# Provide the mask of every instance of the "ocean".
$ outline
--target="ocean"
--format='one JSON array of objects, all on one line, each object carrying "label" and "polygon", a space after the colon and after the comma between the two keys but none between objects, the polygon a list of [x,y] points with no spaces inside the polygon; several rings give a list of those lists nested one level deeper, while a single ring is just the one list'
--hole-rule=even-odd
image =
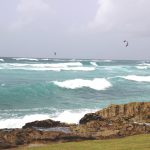
[{"label": "ocean", "polygon": [[21,128],[25,123],[37,120],[51,119],[71,123],[78,123],[80,118],[85,114],[90,112],[94,112],[103,108],[111,104],[119,104],[138,101],[150,101],[150,61],[142,60],[107,60],[85,59],[63,59],[33,58],[0,58],[0,128]]}]

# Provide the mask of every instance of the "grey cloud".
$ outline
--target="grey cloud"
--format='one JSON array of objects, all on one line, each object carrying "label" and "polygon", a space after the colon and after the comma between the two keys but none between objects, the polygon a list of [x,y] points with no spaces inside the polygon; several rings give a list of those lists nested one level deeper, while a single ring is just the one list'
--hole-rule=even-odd
[{"label": "grey cloud", "polygon": [[12,30],[16,29],[16,30],[25,26],[31,23],[37,19],[39,19],[39,17],[42,17],[48,13],[49,15],[52,11],[50,7],[48,2],[47,4],[46,1],[40,0],[20,0],[16,8],[17,15],[16,20],[12,23],[10,27]]},{"label": "grey cloud", "polygon": [[[33,0],[0,0],[0,56],[41,57],[53,57],[53,52],[57,51],[57,57],[64,58],[90,58],[113,59],[146,59],[150,58],[150,53],[149,49],[150,45],[150,21],[149,16],[150,12],[149,8],[150,4],[149,0],[73,0]],[[129,47],[125,48],[122,41],[126,38],[129,42]]]},{"label": "grey cloud", "polygon": [[150,23],[150,16],[149,18],[150,12],[150,1],[148,0],[103,0],[99,0],[99,7],[96,14],[94,18],[88,25],[88,29],[92,32],[96,31],[103,32],[128,33],[141,36],[149,35],[150,37],[150,27],[149,29]]}]

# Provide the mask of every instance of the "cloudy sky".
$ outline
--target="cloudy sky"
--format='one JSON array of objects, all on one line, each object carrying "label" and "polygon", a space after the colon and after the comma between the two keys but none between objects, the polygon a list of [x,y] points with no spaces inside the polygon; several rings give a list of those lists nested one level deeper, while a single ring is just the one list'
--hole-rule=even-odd
[{"label": "cloudy sky", "polygon": [[[54,52],[57,52],[57,57],[62,58],[83,58],[116,59],[150,59],[150,0],[0,0],[0,56],[17,57],[54,57]],[[129,46],[125,47],[123,40],[129,40]]]}]

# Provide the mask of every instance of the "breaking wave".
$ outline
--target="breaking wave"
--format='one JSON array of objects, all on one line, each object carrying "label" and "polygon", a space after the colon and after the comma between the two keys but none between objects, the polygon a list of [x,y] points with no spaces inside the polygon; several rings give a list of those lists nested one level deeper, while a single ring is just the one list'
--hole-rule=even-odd
[{"label": "breaking wave", "polygon": [[104,90],[112,86],[111,83],[104,78],[96,78],[92,80],[77,79],[71,80],[61,81],[63,82],[56,81],[52,81],[54,84],[62,88],[72,89],[76,89],[86,87],[96,90]]},{"label": "breaking wave", "polygon": [[40,120],[49,119],[49,116],[45,114],[37,114],[33,115],[27,115],[21,118],[17,118],[3,119],[0,120],[0,126],[1,130],[3,128],[20,128],[26,124],[26,123],[31,122],[36,120]]},{"label": "breaking wave", "polygon": [[83,109],[81,110],[66,110],[61,113],[60,113],[55,117],[50,118],[57,121],[59,121],[69,123],[79,123],[79,120],[87,113],[91,113],[97,111],[97,109]]},{"label": "breaking wave", "polygon": [[91,71],[95,70],[95,67],[84,67],[82,63],[78,62],[70,62],[68,63],[57,63],[47,64],[49,63],[42,64],[38,63],[40,64],[30,64],[14,63],[6,63],[0,64],[0,68],[3,69],[14,69],[29,70],[45,71],[47,70],[54,71],[62,71],[60,70],[69,71],[69,70],[76,71]]},{"label": "breaking wave", "polygon": [[150,76],[141,76],[133,75],[129,75],[127,76],[123,76],[122,78],[129,80],[141,82],[150,82]]},{"label": "breaking wave", "polygon": [[140,64],[137,66],[135,67],[138,69],[149,69],[150,68],[150,64],[149,63],[145,63],[145,62],[141,64]]},{"label": "breaking wave", "polygon": [[21,60],[34,61],[40,61],[36,58],[13,58],[13,59],[18,61]]},{"label": "breaking wave", "polygon": [[148,69],[148,66],[136,66],[137,69]]},{"label": "breaking wave", "polygon": [[89,113],[97,111],[97,109],[83,109],[79,110],[65,110],[58,113],[59,112],[52,114],[40,114],[26,115],[22,117],[5,119],[1,119],[0,122],[0,129],[7,128],[22,128],[26,123],[38,120],[52,119],[56,121],[59,121],[69,123],[79,123],[79,120],[87,113]]},{"label": "breaking wave", "polygon": [[90,62],[90,64],[97,67],[98,66],[96,62]]},{"label": "breaking wave", "polygon": [[4,62],[4,59],[0,59],[1,62]]}]

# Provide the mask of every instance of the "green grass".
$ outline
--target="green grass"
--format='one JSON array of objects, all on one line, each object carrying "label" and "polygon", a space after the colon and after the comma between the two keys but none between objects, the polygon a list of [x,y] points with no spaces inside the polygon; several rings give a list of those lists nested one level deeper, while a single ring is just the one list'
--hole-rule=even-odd
[{"label": "green grass", "polygon": [[128,137],[119,139],[103,140],[94,140],[78,142],[74,142],[60,143],[55,143],[42,146],[37,147],[33,147],[19,148],[21,150],[150,150],[150,134],[146,134],[148,135],[144,135],[132,136]]}]

